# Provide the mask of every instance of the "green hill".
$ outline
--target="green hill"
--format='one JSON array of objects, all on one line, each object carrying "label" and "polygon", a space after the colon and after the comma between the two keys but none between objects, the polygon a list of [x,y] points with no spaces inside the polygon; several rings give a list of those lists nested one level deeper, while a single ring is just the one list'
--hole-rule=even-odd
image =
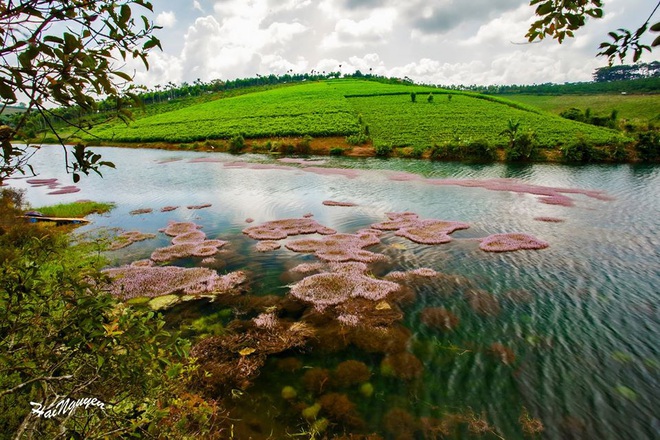
[{"label": "green hill", "polygon": [[[404,84],[397,85],[351,79],[340,79],[318,82],[309,82],[207,102],[156,115],[138,118],[128,126],[118,123],[101,125],[92,130],[92,134],[104,141],[121,142],[157,142],[182,143],[229,138],[241,133],[246,139],[311,136],[315,138],[356,135],[368,131],[374,145],[390,145],[394,147],[427,147],[459,138],[466,141],[484,139],[497,146],[504,146],[507,140],[500,135],[509,120],[520,121],[522,130],[531,129],[537,134],[540,146],[548,148],[557,147],[581,137],[594,144],[605,144],[620,133],[615,131],[568,120],[524,104],[486,95]],[[411,101],[410,92],[416,92],[416,102]],[[427,97],[433,93],[432,101]]]}]

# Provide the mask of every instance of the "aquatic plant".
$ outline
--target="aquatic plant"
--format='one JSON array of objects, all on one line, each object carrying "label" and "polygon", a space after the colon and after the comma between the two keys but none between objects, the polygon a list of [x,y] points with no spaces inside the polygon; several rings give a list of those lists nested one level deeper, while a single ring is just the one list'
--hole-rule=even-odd
[{"label": "aquatic plant", "polygon": [[528,234],[520,233],[506,233],[502,234],[494,234],[482,239],[479,248],[488,252],[507,252],[521,250],[534,250],[547,248],[549,244]]},{"label": "aquatic plant", "polygon": [[430,245],[446,243],[452,240],[449,234],[457,230],[470,228],[468,224],[460,222],[429,219],[425,220],[419,219],[417,214],[409,212],[395,213],[386,213],[390,221],[373,224],[370,227],[379,230],[395,230],[397,236],[401,236],[417,243]]},{"label": "aquatic plant", "polygon": [[310,421],[312,420],[316,420],[317,417],[322,408],[320,404],[317,402],[310,406],[305,408],[302,410],[302,414],[303,418]]},{"label": "aquatic plant", "polygon": [[350,400],[346,394],[336,393],[332,392],[323,395],[318,399],[324,413],[329,419],[342,424],[348,427],[355,428],[360,428],[365,425],[364,421],[359,417],[356,405]]},{"label": "aquatic plant", "polygon": [[374,391],[374,385],[369,382],[365,382],[360,385],[359,391],[361,395],[367,398],[369,398],[373,395]]},{"label": "aquatic plant", "polygon": [[203,257],[208,257],[216,254],[219,248],[225,245],[227,242],[219,240],[206,240],[206,241],[186,243],[172,245],[167,247],[159,248],[153,251],[150,258],[156,262],[162,262],[171,261],[179,258],[183,258],[192,256]]},{"label": "aquatic plant", "polygon": [[354,327],[360,324],[360,318],[358,315],[354,314],[343,313],[337,316],[337,321],[338,321],[343,325]]},{"label": "aquatic plant", "polygon": [[530,417],[527,409],[523,407],[520,415],[518,421],[520,424],[524,434],[532,436],[539,434],[544,431],[544,426],[540,419],[536,418]]},{"label": "aquatic plant", "polygon": [[81,189],[75,186],[64,186],[54,191],[48,192],[47,195],[60,195],[74,193],[81,191],[79,190]]},{"label": "aquatic plant", "polygon": [[451,331],[458,325],[459,321],[458,317],[443,307],[427,307],[420,314],[420,321],[429,327],[445,331]]},{"label": "aquatic plant", "polygon": [[332,385],[338,387],[347,387],[366,382],[371,378],[371,372],[368,366],[362,362],[355,360],[346,360],[337,365],[332,375]]},{"label": "aquatic plant", "polygon": [[304,366],[301,360],[295,357],[285,357],[287,358],[277,359],[276,364],[277,368],[283,371],[288,372],[295,372],[300,370]]},{"label": "aquatic plant", "polygon": [[302,263],[290,269],[291,273],[292,272],[303,274],[310,274],[321,271],[325,268],[325,265],[321,263]]},{"label": "aquatic plant", "polygon": [[155,234],[144,233],[137,231],[126,231],[117,236],[110,245],[109,250],[116,250],[124,248],[136,242],[143,241],[149,239],[155,238]]},{"label": "aquatic plant", "polygon": [[304,387],[309,391],[315,394],[321,394],[329,387],[330,381],[330,372],[328,369],[316,367],[308,370],[303,374],[302,380]]},{"label": "aquatic plant", "polygon": [[303,219],[287,219],[270,221],[263,224],[246,228],[241,232],[256,240],[279,240],[296,235],[318,233],[322,235],[328,235],[335,234],[336,231],[321,225],[313,219],[301,218]]},{"label": "aquatic plant", "polygon": [[149,208],[143,208],[139,209],[133,210],[128,213],[131,215],[138,215],[152,213],[153,211],[153,209]]},{"label": "aquatic plant", "polygon": [[488,353],[497,358],[506,365],[512,365],[515,361],[515,355],[512,349],[509,348],[498,342],[491,344],[488,350]]},{"label": "aquatic plant", "polygon": [[210,207],[213,205],[209,203],[205,203],[203,204],[195,205],[191,205],[187,206],[187,209],[192,210],[197,210]]},{"label": "aquatic plant", "polygon": [[265,329],[269,329],[271,330],[276,328],[278,324],[278,320],[274,313],[262,313],[256,317],[252,320],[257,327]]},{"label": "aquatic plant", "polygon": [[558,223],[566,221],[564,219],[555,217],[540,216],[538,217],[534,217],[534,220],[539,221],[545,222]]},{"label": "aquatic plant", "polygon": [[500,306],[498,300],[493,294],[481,289],[470,289],[464,293],[465,298],[472,309],[480,315],[485,316],[497,316],[500,312]]},{"label": "aquatic plant", "polygon": [[254,221],[254,219],[253,218],[249,218],[249,217],[245,219],[245,222],[248,223],[253,223]]},{"label": "aquatic plant", "polygon": [[175,210],[179,208],[179,206],[166,206],[162,208],[159,210],[162,212],[170,212]]},{"label": "aquatic plant", "polygon": [[255,249],[256,251],[261,252],[267,252],[275,250],[281,248],[281,244],[276,241],[264,240],[266,241],[260,241],[256,244]]},{"label": "aquatic plant", "polygon": [[357,206],[357,204],[350,202],[344,202],[338,201],[326,200],[322,202],[323,205],[328,206],[346,207],[350,207]]},{"label": "aquatic plant", "polygon": [[370,327],[360,326],[351,330],[349,334],[350,341],[358,348],[369,353],[398,353],[406,350],[412,334],[406,327],[399,325],[394,325],[387,327]]},{"label": "aquatic plant", "polygon": [[324,261],[333,262],[343,262],[354,261],[368,263],[388,259],[384,255],[371,252],[364,249],[363,248],[380,243],[380,239],[376,234],[364,230],[359,231],[355,234],[335,234],[330,236],[317,239],[301,239],[290,242],[285,245],[286,248],[295,252],[312,253],[318,258]]},{"label": "aquatic plant", "polygon": [[176,235],[172,240],[172,244],[177,245],[177,244],[194,243],[199,243],[203,242],[206,238],[206,234],[199,230],[195,230]]},{"label": "aquatic plant", "polygon": [[383,424],[386,432],[388,432],[394,439],[401,440],[412,440],[415,438],[415,434],[419,427],[417,420],[407,411],[401,408],[392,408],[384,415]]},{"label": "aquatic plant", "polygon": [[218,293],[224,293],[234,289],[247,280],[244,272],[233,272],[226,275],[220,276],[216,272],[206,268],[185,268],[170,266],[159,267],[137,266],[131,265],[108,269],[102,271],[111,278],[111,282],[106,288],[109,292],[123,299],[129,299],[135,297],[153,297],[177,293],[191,294]]},{"label": "aquatic plant", "polygon": [[196,231],[202,227],[192,222],[176,222],[170,221],[167,227],[158,230],[169,236],[175,237],[182,234]]},{"label": "aquatic plant", "polygon": [[410,380],[421,377],[423,370],[423,363],[414,355],[406,351],[398,352],[399,353],[388,354],[384,357],[381,363],[381,373],[386,376],[390,376],[390,375],[403,380]]},{"label": "aquatic plant", "polygon": [[282,398],[286,400],[291,400],[296,398],[297,396],[297,391],[291,386],[286,386],[282,388],[281,393]]},{"label": "aquatic plant", "polygon": [[544,196],[537,199],[542,203],[550,205],[554,205],[570,207],[574,207],[574,201],[570,198],[564,195],[560,194],[554,194],[552,195]]}]

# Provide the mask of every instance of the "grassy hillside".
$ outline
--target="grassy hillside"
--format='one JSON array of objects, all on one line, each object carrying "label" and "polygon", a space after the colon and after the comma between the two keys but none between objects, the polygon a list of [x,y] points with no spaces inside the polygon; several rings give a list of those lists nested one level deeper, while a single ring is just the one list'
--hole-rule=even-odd
[{"label": "grassy hillside", "polygon": [[660,95],[614,95],[610,94],[588,95],[521,95],[507,95],[506,98],[527,105],[535,107],[556,114],[571,108],[577,108],[583,111],[589,108],[596,114],[609,115],[614,110],[619,111],[619,119],[625,119],[635,123],[645,123],[651,120],[660,120]]},{"label": "grassy hillside", "polygon": [[[98,138],[120,142],[162,142],[179,143],[228,138],[241,133],[245,138],[266,138],[309,135],[315,137],[344,136],[361,133],[366,127],[375,145],[425,147],[449,141],[457,137],[466,140],[486,139],[492,144],[504,146],[506,139],[498,134],[506,128],[508,119],[519,120],[523,130],[530,129],[538,134],[540,146],[553,147],[567,143],[580,136],[595,144],[604,144],[618,134],[614,131],[566,120],[521,103],[490,96],[402,84],[396,85],[356,80],[332,80],[320,82],[312,82],[212,101],[161,114],[139,118],[128,127],[121,124],[99,126],[92,131]],[[414,91],[418,99],[413,103],[409,95]],[[433,101],[428,103],[428,94],[433,92]]]}]

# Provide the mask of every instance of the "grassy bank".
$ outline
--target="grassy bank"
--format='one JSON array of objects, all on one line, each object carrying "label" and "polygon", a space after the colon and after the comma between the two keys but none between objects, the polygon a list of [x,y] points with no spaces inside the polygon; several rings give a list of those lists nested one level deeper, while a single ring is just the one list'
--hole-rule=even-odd
[{"label": "grassy bank", "polygon": [[114,204],[108,203],[102,203],[90,201],[82,201],[76,202],[40,207],[35,209],[35,210],[41,213],[45,216],[52,217],[75,218],[81,218],[94,213],[101,214],[109,211],[114,208]]}]

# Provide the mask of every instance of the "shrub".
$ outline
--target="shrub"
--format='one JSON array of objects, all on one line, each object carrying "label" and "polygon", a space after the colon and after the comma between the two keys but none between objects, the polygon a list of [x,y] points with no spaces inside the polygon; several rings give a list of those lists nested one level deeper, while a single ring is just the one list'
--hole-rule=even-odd
[{"label": "shrub", "polygon": [[642,160],[649,161],[658,161],[660,158],[660,133],[653,131],[639,133],[637,142],[635,146],[639,156]]},{"label": "shrub", "polygon": [[429,93],[428,97],[427,98],[427,102],[429,103],[433,103],[434,97],[432,93]]},{"label": "shrub", "polygon": [[576,121],[583,122],[585,121],[585,117],[583,113],[580,109],[576,108],[571,108],[561,112],[560,115],[563,118]]},{"label": "shrub", "polygon": [[564,146],[560,150],[565,161],[570,162],[588,162],[592,160],[594,150],[593,146],[584,137],[580,136],[573,142]]},{"label": "shrub", "polygon": [[364,133],[360,133],[353,135],[347,136],[346,140],[349,145],[362,145],[367,143],[370,139],[368,135]]},{"label": "shrub", "polygon": [[241,152],[245,147],[245,140],[243,136],[239,134],[237,135],[236,135],[230,139],[229,148],[229,152],[233,154],[237,154]]},{"label": "shrub", "polygon": [[389,144],[379,144],[374,146],[376,156],[381,157],[387,157],[392,153],[393,149],[393,147]]},{"label": "shrub", "polygon": [[464,153],[462,159],[465,159],[469,161],[484,162],[492,161],[496,159],[496,151],[494,147],[490,145],[488,141],[484,139],[479,139],[469,143],[464,149]]},{"label": "shrub", "polygon": [[313,138],[309,135],[305,135],[302,140],[298,141],[295,146],[295,153],[301,155],[307,155],[310,153],[311,149],[311,142]]},{"label": "shrub", "polygon": [[505,149],[505,161],[524,161],[532,159],[536,156],[537,148],[538,147],[536,134],[533,131],[529,130],[518,135]]},{"label": "shrub", "polygon": [[332,156],[342,156],[344,153],[344,149],[340,147],[333,147],[329,150],[329,154]]},{"label": "shrub", "polygon": [[416,94],[415,92],[411,92],[410,94],[411,102],[414,103],[416,102]]}]

